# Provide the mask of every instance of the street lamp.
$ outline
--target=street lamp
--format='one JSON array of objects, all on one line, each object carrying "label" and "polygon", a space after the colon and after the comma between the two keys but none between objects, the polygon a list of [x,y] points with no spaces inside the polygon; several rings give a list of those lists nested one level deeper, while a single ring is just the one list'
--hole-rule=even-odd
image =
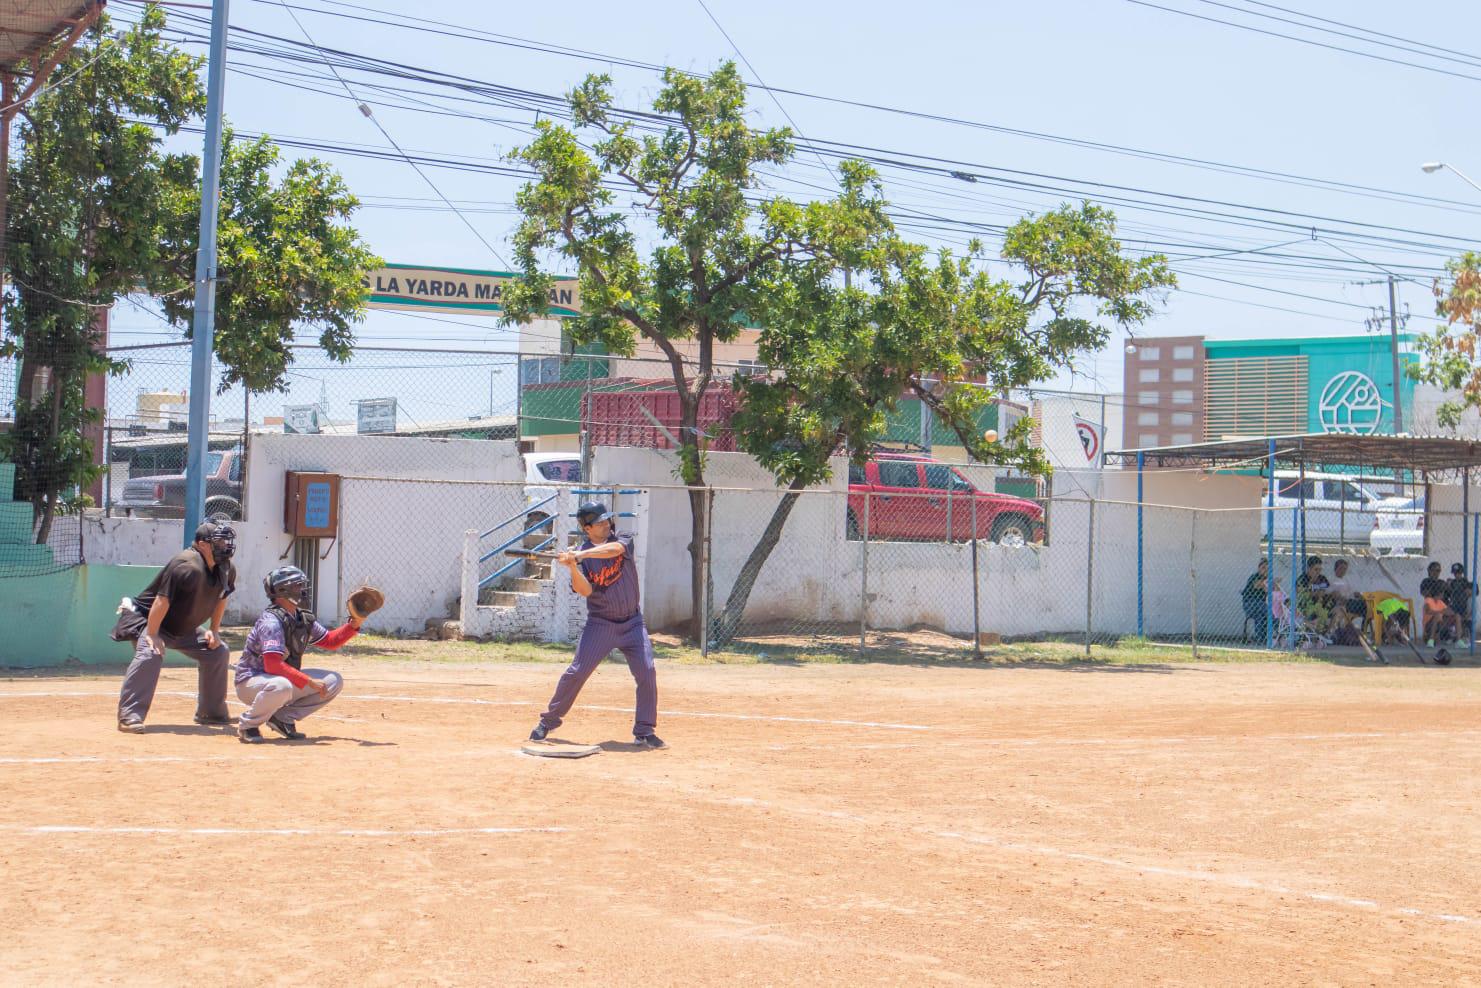
[{"label": "street lamp", "polygon": [[1457,168],[1444,162],[1436,162],[1425,163],[1420,166],[1422,171],[1428,174],[1432,174],[1447,168],[1476,190],[1481,192],[1481,186],[1471,179]]}]

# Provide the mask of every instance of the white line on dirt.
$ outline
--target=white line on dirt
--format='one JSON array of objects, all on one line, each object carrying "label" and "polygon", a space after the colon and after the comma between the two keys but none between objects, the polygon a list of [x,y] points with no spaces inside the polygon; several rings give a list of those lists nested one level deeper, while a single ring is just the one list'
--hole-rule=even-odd
[{"label": "white line on dirt", "polygon": [[263,761],[268,755],[239,755],[146,755],[136,758],[112,758],[107,755],[58,755],[48,758],[0,758],[0,764],[124,764],[147,763],[151,761]]},{"label": "white line on dirt", "polygon": [[237,828],[115,827],[55,825],[39,826],[0,825],[0,832],[35,836],[58,835],[167,835],[190,836],[302,836],[345,837],[432,837],[478,835],[507,835],[541,833],[566,833],[568,829],[557,827],[514,827],[391,829]]},{"label": "white line on dirt", "polygon": [[[1027,844],[983,835],[921,828],[903,828],[908,832],[941,840],[957,841],[1011,852],[1093,864],[1146,876],[1150,875],[1218,885],[1269,894],[1294,896],[1316,902],[1397,915],[1411,916],[1464,925],[1481,925],[1481,917],[1444,913],[1432,913],[1410,907],[1386,907],[1375,901],[1310,890],[1297,889],[1226,873],[1151,865],[1048,846]],[[747,796],[729,796],[671,781],[651,778],[637,779],[603,772],[610,781],[669,789],[710,802],[776,811],[808,818],[818,818],[866,826],[876,831],[890,825],[890,821],[839,811],[793,806]]]}]

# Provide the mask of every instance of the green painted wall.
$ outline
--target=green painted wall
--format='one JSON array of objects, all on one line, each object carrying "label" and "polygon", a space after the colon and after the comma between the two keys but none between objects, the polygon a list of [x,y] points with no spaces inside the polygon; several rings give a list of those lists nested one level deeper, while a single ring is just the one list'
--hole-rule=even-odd
[{"label": "green painted wall", "polygon": [[[919,443],[921,434],[921,402],[917,399],[903,399],[887,415],[885,442]],[[931,424],[931,441],[933,446],[961,447],[962,441],[954,430],[933,417]],[[989,429],[999,429],[999,406],[994,402],[979,410],[977,417],[978,430],[984,432]]]},{"label": "green painted wall", "polygon": [[[107,636],[116,621],[119,598],[141,592],[156,572],[156,567],[84,565],[45,575],[20,578],[0,578],[0,625],[5,631],[0,637],[0,667],[23,668],[50,667],[72,664],[125,664],[132,658],[130,645],[114,642]],[[188,665],[188,660],[175,656],[177,662]]]}]

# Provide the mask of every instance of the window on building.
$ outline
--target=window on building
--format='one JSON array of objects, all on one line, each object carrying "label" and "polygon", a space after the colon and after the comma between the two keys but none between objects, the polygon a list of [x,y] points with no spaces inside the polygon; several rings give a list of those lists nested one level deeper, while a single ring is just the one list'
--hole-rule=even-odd
[{"label": "window on building", "polygon": [[1171,424],[1176,427],[1181,426],[1192,426],[1194,417],[1192,413],[1186,412],[1174,412],[1171,418]]},{"label": "window on building", "polygon": [[766,365],[759,360],[751,359],[741,359],[737,361],[737,373],[743,376],[760,376],[765,374],[768,369]]},{"label": "window on building", "polygon": [[1173,359],[1181,361],[1194,359],[1195,353],[1195,347],[1191,345],[1180,345],[1173,348]]},{"label": "window on building", "polygon": [[1154,411],[1148,412],[1139,412],[1137,419],[1137,424],[1144,426],[1156,426],[1160,424],[1159,413]]},{"label": "window on building", "polygon": [[1194,439],[1192,433],[1178,433],[1173,435],[1172,440],[1172,445],[1187,445],[1193,443]]},{"label": "window on building", "polygon": [[899,461],[881,460],[878,465],[881,486],[890,487],[901,487],[916,488],[920,487],[920,481],[918,467],[914,461]]},{"label": "window on building", "polygon": [[1143,447],[1155,447],[1161,445],[1158,434],[1154,433],[1142,433],[1140,438],[1139,445]]},{"label": "window on building", "polygon": [[1138,353],[1139,359],[1145,362],[1157,361],[1161,359],[1160,347],[1139,347]]},{"label": "window on building", "polygon": [[542,357],[526,358],[521,360],[521,384],[528,385],[560,382],[561,357],[557,356]]},{"label": "window on building", "polygon": [[1160,369],[1155,367],[1143,368],[1139,370],[1138,375],[1139,383],[1157,383],[1160,379]]},{"label": "window on building", "polygon": [[1180,383],[1189,383],[1193,382],[1195,374],[1194,368],[1190,367],[1173,368],[1173,381]]},{"label": "window on building", "polygon": [[1172,392],[1172,403],[1181,405],[1192,404],[1193,400],[1193,390],[1176,390]]},{"label": "window on building", "polygon": [[1161,403],[1161,396],[1159,392],[1155,391],[1141,391],[1138,395],[1138,404],[1145,406],[1155,406]]}]

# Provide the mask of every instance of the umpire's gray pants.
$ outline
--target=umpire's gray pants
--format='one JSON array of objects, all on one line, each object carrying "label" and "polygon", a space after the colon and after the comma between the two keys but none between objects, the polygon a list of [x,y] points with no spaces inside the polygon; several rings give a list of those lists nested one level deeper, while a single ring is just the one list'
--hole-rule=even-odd
[{"label": "umpire's gray pants", "polygon": [[327,695],[323,697],[311,686],[296,687],[284,676],[257,675],[236,684],[237,697],[248,707],[241,715],[239,725],[241,729],[260,727],[276,714],[280,720],[293,724],[317,711],[335,698],[343,688],[343,678],[336,672],[305,668],[304,673],[325,683]]},{"label": "umpire's gray pants", "polygon": [[[173,649],[198,663],[198,697],[196,715],[200,717],[229,718],[226,696],[229,650],[223,642],[213,649],[207,646],[204,635],[198,632],[183,637],[161,633],[157,637],[165,648]],[[136,643],[134,658],[126,671],[120,693],[118,716],[120,721],[136,718],[142,721],[146,718],[153,701],[163,663],[163,652],[157,654],[144,645],[142,636]]]}]

